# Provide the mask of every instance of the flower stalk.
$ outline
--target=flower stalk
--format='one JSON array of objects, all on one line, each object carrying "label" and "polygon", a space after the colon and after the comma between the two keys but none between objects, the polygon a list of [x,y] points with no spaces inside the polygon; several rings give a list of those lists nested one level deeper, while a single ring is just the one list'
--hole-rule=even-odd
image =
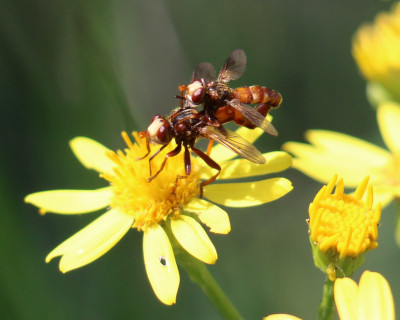
[{"label": "flower stalk", "polygon": [[232,303],[218,284],[210,272],[205,264],[188,253],[178,242],[173,235],[169,226],[166,231],[171,242],[176,259],[179,265],[183,267],[189,275],[192,281],[198,285],[220,313],[224,319],[231,320],[239,320],[243,319],[236,308]]},{"label": "flower stalk", "polygon": [[334,291],[333,289],[334,285],[334,281],[330,281],[329,276],[326,276],[325,285],[324,283],[323,290],[323,294],[321,303],[319,307],[318,314],[318,319],[321,320],[327,320],[331,319],[333,314],[334,298]]},{"label": "flower stalk", "polygon": [[396,199],[397,211],[397,219],[395,235],[395,239],[398,246],[400,246],[400,198],[398,198]]}]

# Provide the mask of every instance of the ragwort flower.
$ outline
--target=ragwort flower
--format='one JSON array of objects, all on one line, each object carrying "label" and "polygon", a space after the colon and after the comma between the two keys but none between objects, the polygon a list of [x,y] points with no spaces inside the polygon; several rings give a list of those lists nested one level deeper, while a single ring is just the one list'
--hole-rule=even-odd
[{"label": "ragwort flower", "polygon": [[[386,279],[380,274],[375,272],[365,271],[362,275],[360,279],[359,285],[350,278],[341,278],[336,280],[334,284],[334,294],[336,306],[339,316],[341,320],[395,320],[394,303],[392,293],[389,285]],[[301,320],[300,318],[286,314],[273,314],[262,319],[265,320]]]},{"label": "ragwort flower", "polygon": [[[344,193],[344,186],[343,179],[338,179],[336,174],[331,180],[328,185],[322,187],[315,197],[309,208],[309,217],[308,221],[309,229],[310,241],[312,248],[315,265],[328,275],[329,279],[333,281],[338,277],[350,276],[364,261],[364,254],[368,251],[377,247],[378,227],[381,215],[381,208],[380,203],[373,209],[373,190],[371,185],[369,185],[365,201],[362,200],[364,194],[367,189],[369,177],[364,178],[353,195]],[[331,193],[336,184],[335,193]]]},{"label": "ragwort flower", "polygon": [[396,3],[390,12],[386,12],[378,14],[373,24],[368,24],[361,27],[354,36],[352,52],[355,60],[360,70],[365,78],[370,81],[368,85],[368,94],[373,104],[387,100],[395,100],[400,101],[400,61],[398,57],[400,56],[400,4]]},{"label": "ragwort flower", "polygon": [[[180,279],[172,247],[168,236],[170,230],[180,245],[194,257],[210,265],[217,260],[217,252],[207,234],[198,222],[200,221],[209,227],[211,232],[223,234],[227,234],[231,229],[228,215],[223,209],[203,199],[198,199],[200,179],[205,178],[212,173],[198,158],[193,157],[191,175],[183,179],[176,178],[184,175],[183,154],[170,158],[164,170],[150,183],[148,182],[149,172],[149,159],[136,160],[147,152],[144,142],[134,132],[135,144],[124,131],[123,136],[128,148],[114,152],[93,140],[83,137],[78,137],[72,140],[70,145],[74,153],[83,165],[87,168],[96,170],[111,185],[95,190],[56,190],[33,193],[26,197],[25,201],[39,207],[42,214],[49,212],[61,214],[83,214],[106,208],[106,212],[83,229],[56,247],[46,258],[46,263],[58,256],[61,256],[59,267],[63,273],[83,266],[97,259],[109,250],[132,228],[143,231],[143,248],[145,267],[151,285],[158,299],[167,305],[175,303]],[[273,178],[254,182],[210,184],[204,188],[204,196],[216,203],[234,207],[244,207],[258,205],[280,198],[292,189],[291,182],[283,178]],[[273,152],[264,154],[268,163],[258,166],[243,159],[230,160],[236,155],[216,145],[211,154],[223,167],[220,179],[226,179],[257,176],[284,170],[291,165],[291,156],[283,152]],[[151,163],[154,172],[159,168],[166,153],[174,147],[172,142]],[[261,134],[261,130],[249,130],[242,127],[238,132],[252,142]],[[152,154],[160,147],[151,145]]]},{"label": "ragwort flower", "polygon": [[345,187],[350,188],[355,188],[365,175],[369,175],[374,188],[374,196],[376,201],[381,203],[383,207],[396,198],[400,198],[400,105],[388,102],[380,105],[377,111],[377,118],[382,137],[389,150],[377,146],[357,138],[337,132],[320,130],[310,130],[306,132],[306,139],[312,144],[289,142],[283,145],[283,149],[295,155],[293,166],[312,178],[323,183],[328,183],[332,175],[336,173],[344,179]]}]

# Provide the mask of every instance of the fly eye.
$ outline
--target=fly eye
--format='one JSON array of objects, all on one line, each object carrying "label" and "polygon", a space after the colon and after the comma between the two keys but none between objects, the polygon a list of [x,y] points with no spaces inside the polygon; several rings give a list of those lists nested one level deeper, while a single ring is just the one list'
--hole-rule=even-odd
[{"label": "fly eye", "polygon": [[197,88],[192,94],[191,99],[194,104],[198,104],[202,103],[202,102],[204,98],[205,93],[205,89],[203,88]]},{"label": "fly eye", "polygon": [[158,119],[164,119],[164,117],[160,116],[162,115],[156,114],[157,115],[153,116],[152,121],[153,122]]},{"label": "fly eye", "polygon": [[151,125],[148,128],[148,132],[151,139],[154,143],[160,144],[164,145],[169,143],[171,140],[173,135],[171,126],[167,120],[161,116],[157,115],[153,118]]},{"label": "fly eye", "polygon": [[160,121],[160,126],[157,132],[156,137],[159,144],[168,144],[171,139],[171,129],[168,122]]}]

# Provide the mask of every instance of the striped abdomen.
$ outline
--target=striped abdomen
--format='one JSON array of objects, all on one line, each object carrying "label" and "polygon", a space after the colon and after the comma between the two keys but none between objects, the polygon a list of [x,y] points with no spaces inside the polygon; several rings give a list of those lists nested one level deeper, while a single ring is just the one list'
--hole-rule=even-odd
[{"label": "striped abdomen", "polygon": [[245,104],[264,103],[273,108],[279,107],[282,100],[282,97],[279,92],[262,86],[255,85],[253,86],[243,87],[234,89],[232,93],[234,98]]},{"label": "striped abdomen", "polygon": [[[246,127],[250,129],[253,129],[257,127],[253,122],[245,117],[242,112],[229,105],[226,105],[217,109],[214,115],[217,120],[222,124],[226,123],[230,121],[234,121],[238,125]],[[264,116],[266,116],[270,108],[266,103],[263,103],[254,108]]]}]

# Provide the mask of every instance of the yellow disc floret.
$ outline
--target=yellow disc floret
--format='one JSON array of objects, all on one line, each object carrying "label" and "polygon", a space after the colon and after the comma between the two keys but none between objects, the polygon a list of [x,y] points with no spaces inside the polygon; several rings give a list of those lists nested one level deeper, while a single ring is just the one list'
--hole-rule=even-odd
[{"label": "yellow disc floret", "polygon": [[[332,193],[337,181],[338,177],[335,175],[328,184],[320,190],[309,207],[309,227],[310,241],[312,246],[315,265],[328,274],[330,280],[334,281],[337,276],[350,276],[358,266],[362,264],[364,260],[364,253],[378,246],[377,240],[378,234],[377,228],[380,220],[381,212],[381,205],[379,204],[373,209],[373,191],[372,186],[368,184],[369,177],[364,178],[353,195],[344,193],[344,186],[343,179],[339,179],[334,193]],[[365,201],[361,200],[368,187],[367,195]]]},{"label": "yellow disc floret", "polygon": [[[125,131],[122,135],[128,148],[123,151],[120,150],[116,152],[110,151],[107,156],[115,163],[114,174],[104,174],[103,177],[111,183],[113,194],[111,201],[111,207],[116,208],[125,213],[134,217],[135,221],[132,227],[145,231],[147,227],[157,224],[170,217],[181,214],[179,208],[198,194],[199,176],[199,167],[195,159],[192,156],[192,164],[190,176],[186,177],[184,171],[184,164],[183,153],[169,158],[164,168],[156,178],[149,182],[150,172],[149,157],[139,160],[147,151],[144,141],[135,133],[133,135],[137,143],[133,143]],[[154,158],[151,162],[151,170],[152,174],[158,171],[165,156],[174,147],[173,142]],[[158,151],[159,147],[151,145],[151,155]]]},{"label": "yellow disc floret", "polygon": [[310,229],[310,235],[313,241],[317,243],[321,251],[326,252],[329,248],[338,252],[341,258],[348,256],[354,257],[367,250],[377,248],[377,228],[380,218],[381,210],[379,204],[374,210],[372,207],[372,186],[369,186],[366,201],[362,201],[361,199],[367,187],[368,181],[368,177],[364,179],[356,191],[354,195],[350,195],[344,194],[343,181],[341,178],[336,187],[335,193],[330,194],[336,182],[337,177],[335,176],[328,185],[322,188],[315,198],[309,209],[310,217],[309,223]]}]

